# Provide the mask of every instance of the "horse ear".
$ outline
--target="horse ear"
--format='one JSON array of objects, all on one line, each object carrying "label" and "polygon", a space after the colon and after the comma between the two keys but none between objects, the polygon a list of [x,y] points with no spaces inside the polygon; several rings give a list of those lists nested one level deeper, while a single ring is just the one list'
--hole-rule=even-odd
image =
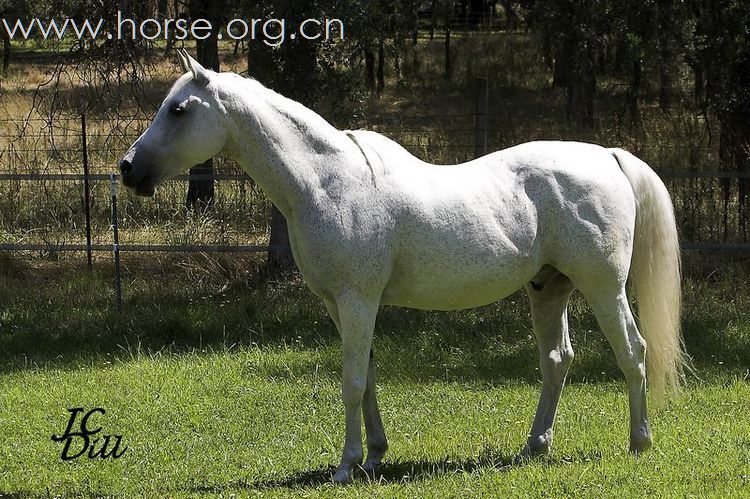
[{"label": "horse ear", "polygon": [[192,72],[194,80],[199,84],[203,86],[207,85],[209,80],[208,71],[185,50],[183,48],[183,55],[185,58],[188,69]]},{"label": "horse ear", "polygon": [[183,53],[182,50],[184,49],[177,49],[177,53],[179,61],[181,68],[184,73],[191,72],[191,70],[187,59]]}]

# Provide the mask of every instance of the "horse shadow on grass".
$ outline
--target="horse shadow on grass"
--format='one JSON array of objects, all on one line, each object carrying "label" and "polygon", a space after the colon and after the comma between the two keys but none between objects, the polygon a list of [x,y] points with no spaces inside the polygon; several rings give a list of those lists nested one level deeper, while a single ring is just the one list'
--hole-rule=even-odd
[{"label": "horse shadow on grass", "polygon": [[[405,484],[418,482],[450,475],[464,474],[468,475],[477,472],[505,472],[523,467],[533,463],[541,463],[547,466],[562,466],[579,463],[587,463],[601,460],[601,454],[580,452],[572,455],[560,456],[545,456],[529,461],[510,454],[490,450],[482,453],[477,457],[473,458],[458,459],[447,457],[437,460],[426,460],[386,461],[374,472],[368,473],[360,468],[355,471],[353,484],[371,483],[376,484]],[[336,469],[333,465],[328,467],[298,472],[282,478],[250,482],[243,480],[212,486],[200,486],[192,488],[189,492],[200,493],[218,493],[240,489],[264,490],[285,489],[313,489],[332,484],[332,476]]]}]

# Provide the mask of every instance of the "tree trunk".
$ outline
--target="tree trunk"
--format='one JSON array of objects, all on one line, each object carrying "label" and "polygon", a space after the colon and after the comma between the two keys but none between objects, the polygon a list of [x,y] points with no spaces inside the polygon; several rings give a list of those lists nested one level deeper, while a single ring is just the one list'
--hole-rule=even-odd
[{"label": "tree trunk", "polygon": [[247,44],[247,63],[248,75],[265,85],[269,86],[273,84],[273,77],[278,68],[272,54],[271,49],[262,43],[254,43],[252,42]]},{"label": "tree trunk", "polygon": [[484,16],[486,12],[486,0],[471,0],[469,3],[469,13],[468,11],[469,19],[468,18],[469,24],[472,28],[475,28],[481,24],[483,20]]},{"label": "tree trunk", "polygon": [[272,205],[271,210],[270,235],[269,248],[267,259],[268,271],[273,275],[275,275],[295,269],[295,263],[291,249],[288,230],[287,221],[278,209]]},{"label": "tree trunk", "polygon": [[431,0],[431,9],[430,32],[430,41],[433,41],[435,33],[437,26],[437,4],[436,0]]},{"label": "tree trunk", "polygon": [[658,29],[657,40],[659,63],[659,107],[664,112],[670,112],[672,105],[673,83],[673,75],[677,73],[676,58],[679,48],[675,49],[676,42],[674,30],[675,16],[673,1],[662,2],[657,2],[657,17]]},{"label": "tree trunk", "polygon": [[4,78],[7,72],[9,65],[10,61],[11,49],[11,41],[9,36],[7,32],[3,30],[3,44],[2,67],[2,77]]},{"label": "tree trunk", "polygon": [[377,93],[380,94],[383,92],[385,84],[384,78],[385,68],[385,51],[384,42],[382,39],[379,41],[378,52],[378,57],[377,80]]},{"label": "tree trunk", "polygon": [[560,88],[567,87],[568,79],[568,66],[569,64],[567,51],[563,44],[559,44],[554,48],[553,63],[553,79],[552,86]]},{"label": "tree trunk", "polygon": [[[284,95],[308,107],[313,108],[320,95],[320,84],[318,58],[318,45],[315,41],[307,40],[302,37],[288,40],[282,47],[267,51],[277,60],[277,66],[268,70],[276,74],[277,80],[273,82],[274,88]],[[287,223],[282,214],[276,207],[272,207],[270,225],[270,246],[268,254],[267,269],[272,275],[295,270],[295,263],[291,250]],[[279,12],[280,18],[288,19],[291,25],[297,25],[301,22],[300,13],[291,10],[287,12]]]},{"label": "tree trunk", "polygon": [[635,58],[632,63],[630,88],[628,94],[628,107],[631,123],[633,125],[640,123],[640,112],[639,103],[642,85],[642,66],[639,58]]},{"label": "tree trunk", "polygon": [[669,112],[672,106],[672,79],[670,69],[663,63],[660,67],[660,75],[659,106],[662,111]]},{"label": "tree trunk", "polygon": [[393,62],[396,81],[399,83],[402,81],[401,63],[400,56],[401,50],[396,49],[393,55]]},{"label": "tree trunk", "polygon": [[[214,197],[213,158],[190,169],[190,175],[198,175],[202,178],[190,179],[186,201],[186,206],[191,209],[205,210],[213,205]],[[215,30],[210,37],[204,40],[196,40],[197,60],[205,67],[219,72],[218,38]],[[220,26],[223,4],[223,0],[191,0],[190,5],[192,19],[206,18],[215,26]]]},{"label": "tree trunk", "polygon": [[374,91],[376,87],[375,72],[375,56],[371,48],[369,46],[364,49],[365,55],[365,76],[366,86],[369,91]]},{"label": "tree trunk", "polygon": [[576,124],[590,128],[594,127],[594,98],[596,86],[595,69],[595,59],[593,49],[590,45],[585,44],[576,52],[580,55],[568,72],[567,101],[567,117]]},{"label": "tree trunk", "polygon": [[502,3],[505,14],[506,20],[505,18],[506,26],[506,32],[511,32],[514,28],[514,21],[516,14],[514,9],[512,0],[502,0]]},{"label": "tree trunk", "polygon": [[693,91],[695,100],[698,105],[702,108],[705,101],[705,83],[706,83],[704,67],[703,67],[702,63],[696,62],[693,67],[694,77],[694,87]]},{"label": "tree trunk", "polygon": [[444,48],[445,56],[445,61],[444,76],[446,80],[450,80],[452,75],[452,63],[450,45],[451,28],[450,27],[449,21],[446,21],[445,34],[445,44]]}]

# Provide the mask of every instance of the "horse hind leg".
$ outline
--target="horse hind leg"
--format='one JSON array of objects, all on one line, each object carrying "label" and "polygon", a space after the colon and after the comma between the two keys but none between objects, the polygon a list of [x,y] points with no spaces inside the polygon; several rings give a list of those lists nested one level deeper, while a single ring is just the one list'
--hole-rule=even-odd
[{"label": "horse hind leg", "polygon": [[546,269],[526,286],[527,293],[530,299],[533,327],[538,343],[543,384],[533,423],[526,443],[519,457],[528,458],[548,453],[551,447],[554,420],[566,375],[574,355],[568,334],[567,305],[574,287],[566,276],[554,270]]},{"label": "horse hind leg", "polygon": [[625,376],[629,398],[630,424],[630,452],[637,454],[651,448],[652,438],[647,416],[646,387],[646,366],[645,362],[646,344],[639,332],[631,310],[623,283],[614,291],[605,291],[601,286],[590,291],[581,290],[593,309],[600,327],[614,351],[619,366]]}]

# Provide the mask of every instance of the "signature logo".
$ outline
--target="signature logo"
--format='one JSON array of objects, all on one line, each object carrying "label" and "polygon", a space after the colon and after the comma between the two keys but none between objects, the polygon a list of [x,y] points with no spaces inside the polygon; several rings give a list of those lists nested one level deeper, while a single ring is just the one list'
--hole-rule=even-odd
[{"label": "signature logo", "polygon": [[58,436],[53,434],[51,437],[54,442],[64,442],[61,459],[65,461],[73,460],[82,456],[87,453],[89,460],[98,458],[105,459],[109,458],[116,459],[122,456],[128,448],[127,446],[120,448],[122,443],[122,435],[102,435],[92,440],[91,437],[102,431],[102,425],[95,429],[89,429],[89,419],[96,413],[105,415],[105,409],[97,407],[83,414],[80,420],[79,431],[73,431],[78,415],[84,412],[84,407],[68,409],[70,416],[64,433]]}]

